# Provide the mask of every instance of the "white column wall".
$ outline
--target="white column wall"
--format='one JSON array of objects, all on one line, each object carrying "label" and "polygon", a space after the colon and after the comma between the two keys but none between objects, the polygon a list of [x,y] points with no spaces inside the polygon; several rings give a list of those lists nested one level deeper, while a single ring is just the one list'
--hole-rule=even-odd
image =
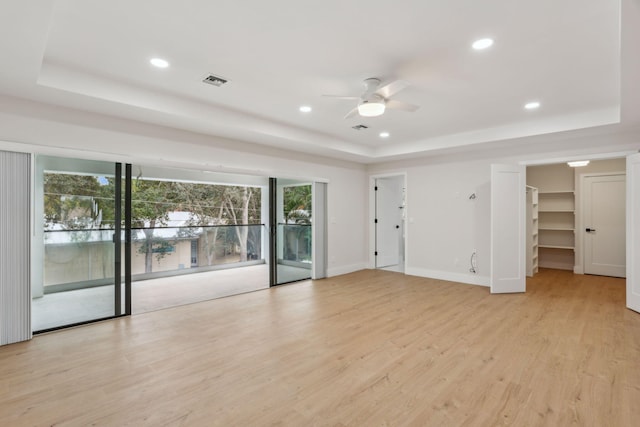
[{"label": "white column wall", "polygon": [[313,212],[312,221],[312,240],[313,244],[312,249],[312,279],[318,279],[325,278],[327,273],[327,253],[326,240],[327,220],[326,215],[327,183],[313,182],[312,198],[313,196],[312,205]]}]

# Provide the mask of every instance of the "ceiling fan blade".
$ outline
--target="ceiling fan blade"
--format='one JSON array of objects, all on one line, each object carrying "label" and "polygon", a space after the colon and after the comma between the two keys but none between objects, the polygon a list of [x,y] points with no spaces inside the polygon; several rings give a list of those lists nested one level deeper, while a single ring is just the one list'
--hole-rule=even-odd
[{"label": "ceiling fan blade", "polygon": [[403,102],[394,100],[388,100],[385,104],[386,107],[392,109],[400,110],[409,112],[413,112],[417,111],[420,107],[419,106]]},{"label": "ceiling fan blade", "polygon": [[353,117],[357,115],[358,115],[358,108],[356,107],[350,111],[345,115],[344,119],[348,119]]},{"label": "ceiling fan blade", "polygon": [[332,95],[322,95],[323,97],[327,97],[337,99],[356,100],[361,98],[357,96],[350,96]]},{"label": "ceiling fan blade", "polygon": [[409,86],[409,83],[403,80],[397,80],[388,84],[377,89],[375,93],[376,93],[382,96],[386,99],[394,95]]}]

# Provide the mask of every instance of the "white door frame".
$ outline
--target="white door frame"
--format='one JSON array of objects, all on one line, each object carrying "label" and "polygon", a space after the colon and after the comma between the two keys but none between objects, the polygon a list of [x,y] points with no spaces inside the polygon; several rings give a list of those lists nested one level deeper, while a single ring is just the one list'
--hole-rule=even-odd
[{"label": "white door frame", "polygon": [[[375,183],[376,179],[383,178],[396,177],[400,176],[403,180],[405,191],[405,218],[408,219],[409,205],[409,193],[407,183],[407,172],[391,172],[393,173],[378,174],[369,176],[369,216],[368,220],[369,224],[369,246],[368,269],[376,269],[376,261],[374,253],[376,249],[375,245],[376,241],[375,238],[376,234],[375,223],[376,204],[375,189]],[[404,258],[401,264],[406,272],[406,265],[408,257],[409,224],[409,220],[405,220],[405,227],[404,232],[405,236],[404,241]]]}]

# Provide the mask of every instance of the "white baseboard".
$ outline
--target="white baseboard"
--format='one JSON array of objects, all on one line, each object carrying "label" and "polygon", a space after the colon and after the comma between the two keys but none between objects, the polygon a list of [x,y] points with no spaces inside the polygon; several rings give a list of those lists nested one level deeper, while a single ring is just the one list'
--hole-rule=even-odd
[{"label": "white baseboard", "polygon": [[[470,274],[455,273],[443,271],[408,267],[405,272],[405,274],[434,279],[443,280],[467,284],[488,287],[490,286],[490,278],[486,276],[481,276]],[[367,262],[343,266],[329,268],[327,272],[327,277],[331,277],[350,273],[361,270],[368,269],[369,267]]]},{"label": "white baseboard", "polygon": [[490,278],[486,276],[480,276],[471,274],[455,273],[450,272],[426,269],[408,267],[406,270],[406,274],[422,277],[468,284],[489,287],[490,285]]},{"label": "white baseboard", "polygon": [[343,266],[332,267],[327,269],[327,277],[331,277],[351,273],[357,271],[363,270],[368,268],[368,262],[363,262],[361,263]]}]

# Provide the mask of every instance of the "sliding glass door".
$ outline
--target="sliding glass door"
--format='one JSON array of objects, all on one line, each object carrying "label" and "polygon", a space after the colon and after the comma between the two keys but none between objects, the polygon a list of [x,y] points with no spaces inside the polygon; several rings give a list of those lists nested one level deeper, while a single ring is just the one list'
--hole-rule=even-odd
[{"label": "sliding glass door", "polygon": [[312,273],[313,248],[312,225],[313,218],[312,195],[313,183],[303,181],[271,178],[271,199],[271,227],[272,231],[271,278],[272,286],[312,278]]},{"label": "sliding glass door", "polygon": [[33,331],[38,332],[126,314],[125,294],[122,282],[122,203],[123,173],[121,164],[43,156],[37,156],[35,178],[35,241],[33,247],[33,266],[32,293]]},{"label": "sliding glass door", "polygon": [[267,288],[274,285],[324,276],[326,268],[326,223],[325,213],[326,185],[307,181],[218,173],[43,156],[37,156],[35,172],[35,221],[32,262],[32,296],[33,330],[39,332],[120,316],[139,313]]}]

